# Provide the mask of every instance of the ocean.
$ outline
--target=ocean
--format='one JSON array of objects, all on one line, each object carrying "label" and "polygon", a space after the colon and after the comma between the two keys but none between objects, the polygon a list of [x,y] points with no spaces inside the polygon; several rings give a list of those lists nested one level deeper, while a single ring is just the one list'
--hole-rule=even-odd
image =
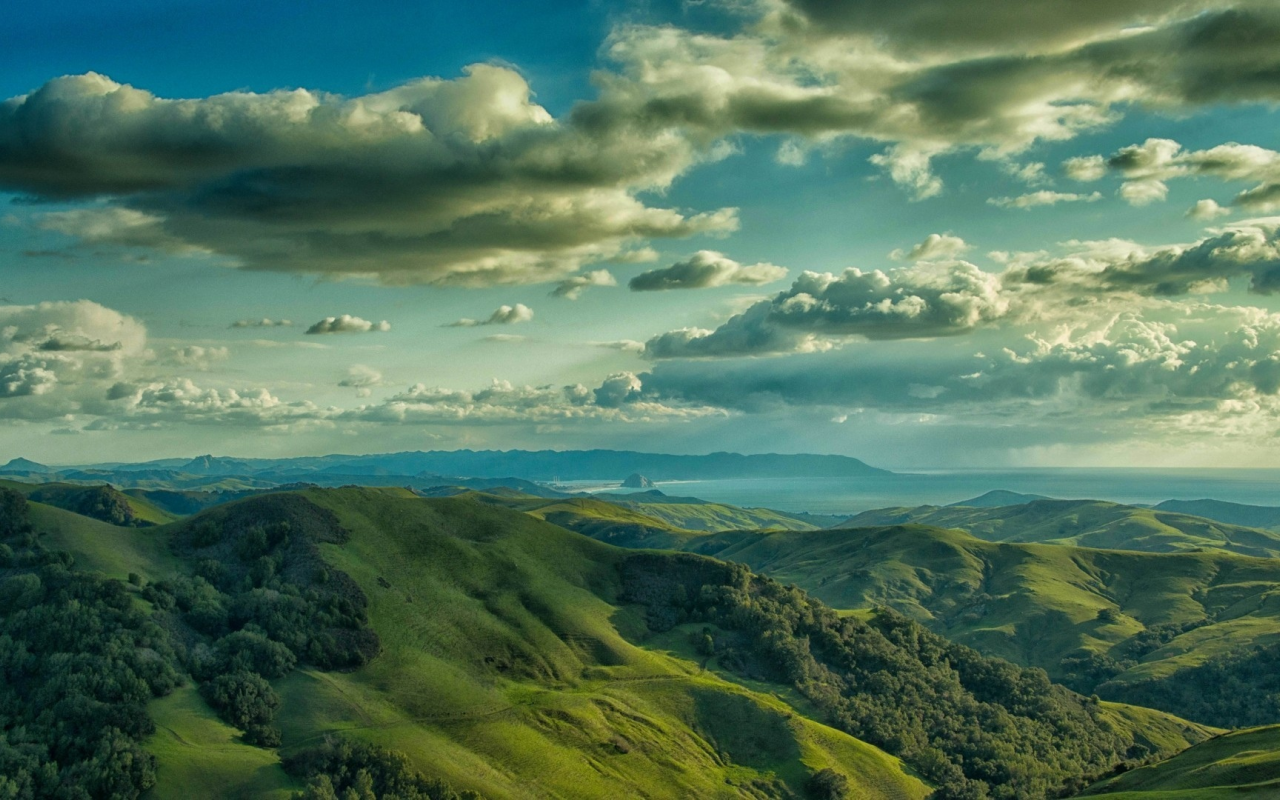
[{"label": "ocean", "polygon": [[[893,506],[948,505],[998,489],[1065,499],[1098,499],[1130,504],[1152,505],[1168,499],[1193,500],[1206,498],[1253,505],[1280,506],[1280,470],[1255,469],[1165,470],[1121,469],[1031,469],[1014,471],[978,470],[933,471],[860,478],[811,478],[737,479],[658,482],[657,488],[668,495],[688,496],[745,507],[766,507],[785,511],[840,515]],[[597,480],[569,485],[582,491],[621,491],[616,484],[603,486]]]}]

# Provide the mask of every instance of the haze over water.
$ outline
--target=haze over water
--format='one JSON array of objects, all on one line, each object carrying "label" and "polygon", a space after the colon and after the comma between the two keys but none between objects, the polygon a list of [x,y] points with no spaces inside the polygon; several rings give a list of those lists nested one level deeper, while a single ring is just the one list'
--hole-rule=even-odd
[{"label": "haze over water", "polygon": [[[1190,500],[1207,498],[1254,505],[1280,505],[1280,470],[1242,469],[1200,470],[1068,469],[1028,469],[1013,471],[975,470],[936,471],[863,478],[788,478],[658,482],[658,488],[668,495],[697,497],[706,500],[744,506],[768,507],[786,511],[828,514],[849,514],[889,506],[944,505],[958,502],[998,489],[1065,499],[1096,499],[1131,504],[1154,504],[1171,499]],[[593,481],[590,490],[600,490],[599,484]]]}]

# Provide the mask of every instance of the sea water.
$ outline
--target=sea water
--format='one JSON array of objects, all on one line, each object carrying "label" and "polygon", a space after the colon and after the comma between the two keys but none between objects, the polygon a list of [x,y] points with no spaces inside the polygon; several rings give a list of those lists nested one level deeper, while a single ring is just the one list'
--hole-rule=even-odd
[{"label": "sea water", "polygon": [[[1254,505],[1280,506],[1280,470],[1245,469],[1171,470],[1111,469],[1031,469],[1015,471],[968,470],[918,472],[851,478],[765,478],[657,482],[657,488],[668,495],[693,497],[745,507],[766,507],[785,511],[840,515],[893,506],[943,505],[955,503],[998,489],[1063,499],[1097,499],[1123,503],[1152,505],[1170,499],[1188,500],[1211,499]],[[578,490],[622,492],[616,484],[602,485],[600,481],[576,482]]]}]

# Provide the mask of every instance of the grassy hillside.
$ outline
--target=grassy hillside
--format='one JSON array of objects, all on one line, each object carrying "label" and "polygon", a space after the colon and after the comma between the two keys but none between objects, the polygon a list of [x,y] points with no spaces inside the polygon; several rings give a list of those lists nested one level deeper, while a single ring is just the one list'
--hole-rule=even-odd
[{"label": "grassy hillside", "polygon": [[1242,797],[1270,798],[1280,796],[1280,725],[1231,732],[1194,746],[1170,760],[1123,773],[1100,782],[1085,792],[1085,797],[1098,795],[1115,800],[1223,800]]},{"label": "grassy hillside", "polygon": [[[887,605],[912,616],[948,638],[1020,664],[1037,666],[1087,692],[1109,680],[1118,697],[1121,684],[1170,678],[1171,674],[1253,646],[1280,643],[1280,561],[1217,553],[1152,554],[1050,545],[991,543],[960,532],[915,525],[799,533],[727,533],[700,537],[686,544],[690,550],[741,563],[781,581],[796,584],[834,607],[850,609]],[[1109,660],[1125,663],[1108,671],[1088,672]]]},{"label": "grassy hillside", "polygon": [[1211,499],[1189,500],[1167,500],[1155,506],[1156,510],[1193,515],[1231,524],[1275,530],[1280,528],[1280,507],[1241,504]]},{"label": "grassy hillside", "polygon": [[1156,553],[1217,550],[1262,557],[1280,556],[1280,533],[1224,523],[1185,514],[1090,500],[1046,500],[1017,505],[986,508],[961,506],[900,508],[888,508],[865,512],[847,520],[841,527],[872,527],[910,523],[963,530],[978,538],[990,541],[1063,544],[1094,548],[1131,550]]},{"label": "grassy hillside", "polygon": [[[990,758],[1007,746],[1021,753],[1008,786],[992,796],[1024,797],[1122,758],[1170,754],[1205,736],[1204,730],[1158,712],[1087,701],[1010,666],[986,661],[894,616],[840,617],[778,584],[708,559],[622,550],[473,497],[426,500],[404,490],[346,489],[273,494],[225,505],[166,527],[122,529],[33,503],[29,511],[47,551],[68,550],[76,564],[116,578],[137,574],[127,592],[138,612],[159,614],[188,682],[148,704],[155,728],[144,744],[157,761],[154,797],[283,797],[301,783],[280,766],[337,736],[404,753],[406,768],[487,797],[806,797],[815,774],[848,776],[858,798],[922,798],[930,787],[896,758],[836,728],[865,732],[941,781],[963,788],[998,780]],[[229,707],[210,708],[211,687],[225,678],[279,702],[267,723],[227,725]],[[333,669],[333,657],[368,639],[352,626],[366,626],[375,643],[348,669]],[[981,738],[969,739],[956,729],[991,721]],[[920,707],[902,718],[891,711],[905,702]],[[720,595],[710,605],[698,590],[704,585]],[[859,654],[847,663],[837,654],[843,647]]]},{"label": "grassy hillside", "polygon": [[798,793],[810,772],[829,766],[857,776],[873,797],[920,797],[926,790],[891,758],[851,738],[799,716],[785,704],[700,671],[695,664],[629,644],[621,630],[638,631],[643,624],[616,604],[619,551],[529,518],[463,499],[430,501],[366,490],[308,493],[308,497],[335,512],[352,537],[347,545],[325,547],[325,557],[368,591],[370,621],[382,638],[383,654],[353,674],[297,674],[282,688],[286,708],[281,718],[286,747],[331,729],[404,750],[423,769],[490,797],[560,796],[593,797],[640,793],[650,796],[773,796],[776,781]]},{"label": "grassy hillside", "polygon": [[[783,700],[703,670],[691,660],[632,642],[644,637],[644,617],[618,603],[619,563],[630,554],[523,515],[463,499],[430,501],[396,489],[306,492],[304,502],[340,521],[350,538],[320,547],[335,577],[349,575],[367,598],[367,622],[382,640],[380,655],[355,671],[325,671],[308,664],[272,682],[283,703],[275,721],[282,735],[281,755],[302,751],[335,734],[404,752],[414,769],[490,798],[646,796],[653,797],[800,797],[811,775],[826,768],[848,776],[867,798],[923,798],[930,790],[894,757],[804,716]],[[231,564],[256,524],[291,526],[281,577],[296,573],[299,538],[315,516],[283,493],[218,508],[185,522],[158,528],[119,528],[54,508],[29,503],[32,520],[47,548],[69,551],[77,565],[119,580],[135,572],[143,591],[132,590],[140,608],[151,609],[150,590],[191,569],[206,570],[210,554]],[[252,746],[210,708],[191,682],[148,705],[156,726],[145,747],[158,761],[152,797],[284,797],[302,785],[283,771],[275,749]],[[195,654],[198,631],[189,631],[185,651]],[[174,621],[183,629],[195,608]]]},{"label": "grassy hillside", "polygon": [[121,526],[138,527],[163,524],[173,521],[176,517],[144,498],[126,495],[107,483],[91,486],[69,483],[31,483],[0,480],[0,486],[20,492],[33,501],[65,509],[106,522]]}]

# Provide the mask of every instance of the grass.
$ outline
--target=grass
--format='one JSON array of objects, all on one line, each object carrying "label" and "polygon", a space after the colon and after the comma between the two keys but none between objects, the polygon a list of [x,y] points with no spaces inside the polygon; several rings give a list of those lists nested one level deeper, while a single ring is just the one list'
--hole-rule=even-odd
[{"label": "grass", "polygon": [[1231,732],[1199,744],[1168,760],[1138,769],[1101,781],[1086,792],[1087,796],[1100,795],[1118,800],[1180,800],[1249,797],[1268,798],[1280,796],[1280,725]]},{"label": "grass", "polygon": [[308,493],[316,502],[332,509],[352,535],[349,544],[325,547],[325,557],[356,579],[370,595],[370,619],[383,637],[384,653],[367,667],[347,675],[305,676],[306,688],[286,688],[286,713],[282,718],[286,747],[306,731],[340,730],[402,749],[424,770],[492,797],[566,796],[737,797],[759,795],[770,782],[780,781],[798,793],[811,770],[829,765],[846,771],[875,798],[923,797],[929,790],[896,760],[865,744],[803,717],[778,700],[701,671],[692,662],[630,642],[620,631],[636,628],[627,611],[616,606],[618,550],[537,520],[463,498],[427,500],[356,489]]},{"label": "grass", "polygon": [[[576,797],[729,798],[771,796],[784,788],[800,795],[808,775],[827,766],[845,773],[864,798],[924,798],[931,789],[894,757],[821,723],[803,698],[784,687],[741,679],[696,656],[686,629],[650,635],[634,609],[618,604],[619,564],[627,552],[472,496],[424,500],[403,489],[307,490],[306,498],[335,512],[351,540],[321,547],[323,558],[352,577],[368,595],[370,621],[382,640],[383,652],[367,666],[351,672],[297,671],[274,684],[285,702],[279,718],[286,753],[340,733],[404,752],[419,770],[492,798]],[[981,542],[958,532],[911,527],[891,530],[695,535],[687,541],[738,560],[768,564],[782,580],[815,581],[815,594],[865,606],[897,592],[934,621],[961,610],[964,592],[987,591],[992,608],[970,633],[1019,638],[1013,605],[1045,596],[1082,617],[1127,590],[1134,615],[1187,613],[1175,600],[1186,595],[1251,625],[1250,601],[1271,575],[1253,559],[1207,554],[1159,556]],[[154,797],[284,797],[293,787],[273,751],[245,746],[188,685],[150,707],[160,729],[146,744],[161,764]],[[135,571],[153,581],[182,568],[167,551],[166,539],[181,522],[159,528],[118,528],[34,503],[33,518],[53,547],[71,550],[80,564],[119,578]],[[1112,724],[1137,731],[1153,751],[1173,753],[1206,734],[1205,729],[1148,709],[1105,703]],[[1126,577],[1122,558],[1169,559],[1168,579]],[[1114,632],[1085,623],[1094,640],[1105,643]]]},{"label": "grass", "polygon": [[239,732],[219,720],[203,701],[193,686],[189,685],[150,703],[148,711],[157,724],[157,731],[146,743],[147,749],[157,757],[161,766],[156,784],[146,796],[157,798],[181,798],[192,800],[223,798],[269,798],[283,800],[302,787],[285,774],[274,752],[245,744],[239,740]]},{"label": "grass", "polygon": [[[793,533],[724,533],[692,539],[686,549],[746,564],[785,583],[794,583],[834,607],[849,610],[887,604],[916,618],[953,640],[1024,665],[1041,666],[1054,676],[1063,657],[1080,652],[1108,653],[1131,637],[1156,624],[1206,622],[1174,639],[1117,679],[1122,681],[1162,675],[1249,645],[1264,644],[1280,638],[1280,559],[1251,558],[1222,552],[1156,554],[1047,545],[985,542],[959,531],[912,525]],[[1098,616],[1105,610],[1116,612],[1110,620]]]},{"label": "grass", "polygon": [[1229,524],[1181,513],[1089,500],[1045,500],[1012,506],[983,508],[956,506],[941,507],[891,508],[865,512],[848,520],[842,527],[870,527],[911,523],[964,530],[979,538],[990,541],[1052,543],[1104,549],[1119,549],[1152,552],[1224,551],[1267,558],[1280,555],[1280,532]]},{"label": "grass", "polygon": [[[771,797],[783,790],[799,794],[811,772],[828,766],[847,774],[867,798],[917,800],[931,791],[895,757],[806,717],[783,699],[704,670],[683,655],[647,646],[637,612],[618,604],[619,564],[626,552],[519,513],[464,499],[423,500],[402,489],[309,490],[307,498],[334,511],[352,537],[343,545],[322,545],[322,557],[354,578],[368,596],[370,621],[382,640],[383,652],[367,666],[351,672],[296,671],[274,685],[285,702],[278,719],[286,753],[339,733],[402,751],[420,771],[494,798],[645,796],[655,798]],[[281,770],[277,751],[248,746],[208,708],[191,684],[149,705],[158,729],[145,745],[157,757],[159,781],[148,797],[285,797],[299,787]],[[185,521],[152,528],[121,528],[33,502],[32,520],[51,548],[70,550],[79,566],[122,579],[132,572],[156,581],[185,568],[169,552],[167,540]]]}]

